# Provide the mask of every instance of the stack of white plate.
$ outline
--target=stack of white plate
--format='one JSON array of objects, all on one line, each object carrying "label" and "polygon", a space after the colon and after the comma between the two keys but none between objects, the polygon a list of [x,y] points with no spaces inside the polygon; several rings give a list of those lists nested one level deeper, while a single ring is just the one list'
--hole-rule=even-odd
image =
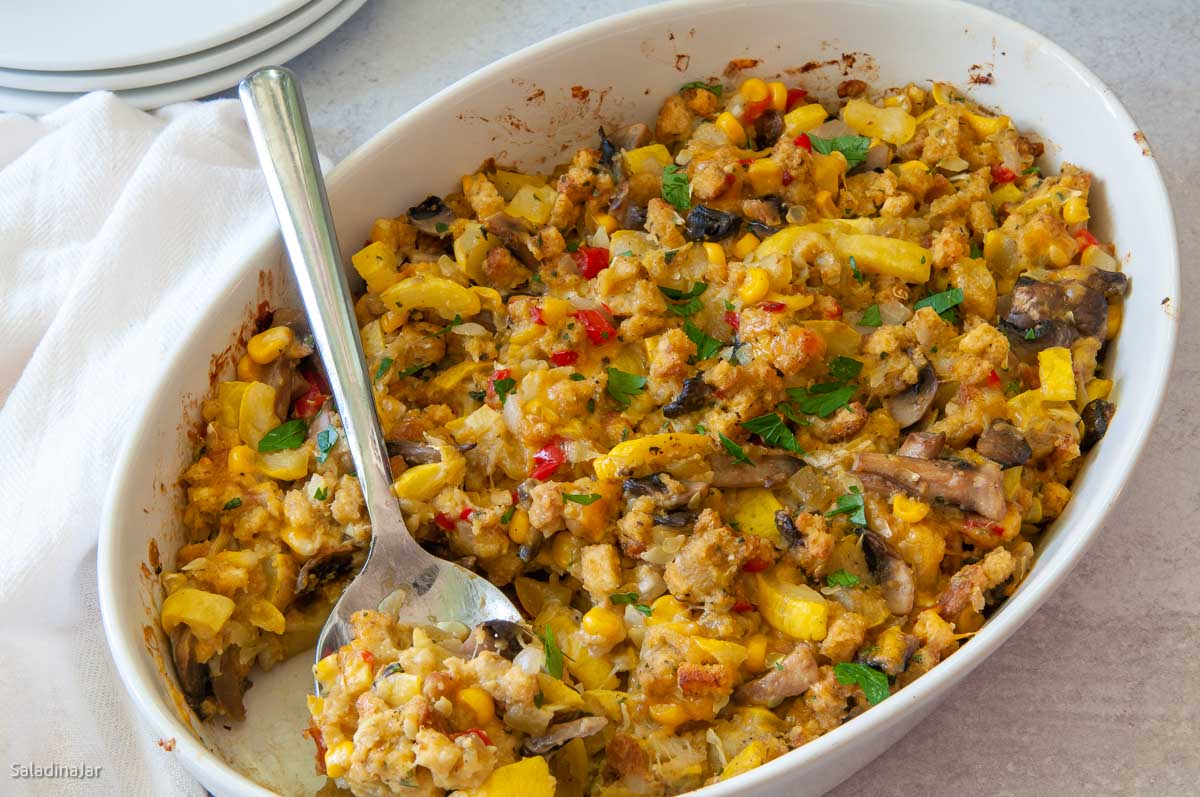
[{"label": "stack of white plate", "polygon": [[112,90],[136,108],[153,108],[218,92],[230,87],[256,68],[289,60],[326,37],[361,7],[366,0],[121,0],[112,3],[95,0],[0,0],[0,110],[36,114],[50,111],[92,90]]}]

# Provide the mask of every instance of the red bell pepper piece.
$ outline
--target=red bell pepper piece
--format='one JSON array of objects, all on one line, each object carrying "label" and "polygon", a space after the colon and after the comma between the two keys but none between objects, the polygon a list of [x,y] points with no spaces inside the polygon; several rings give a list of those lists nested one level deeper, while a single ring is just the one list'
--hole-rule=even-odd
[{"label": "red bell pepper piece", "polygon": [[463,521],[468,521],[473,515],[475,510],[471,507],[467,506],[462,509],[459,515],[459,519]]},{"label": "red bell pepper piece", "polygon": [[570,253],[580,272],[586,279],[592,279],[609,266],[609,250],[597,247],[581,247],[574,252]]},{"label": "red bell pepper piece", "polygon": [[805,101],[808,95],[807,91],[801,88],[790,88],[787,90],[785,110],[790,111]]},{"label": "red bell pepper piece", "polygon": [[559,439],[554,439],[533,454],[533,458],[535,466],[529,476],[542,482],[547,479],[565,462],[565,455]]},{"label": "red bell pepper piece", "polygon": [[793,143],[794,145],[811,153],[813,150],[811,141],[809,137],[806,133],[802,133],[794,138]]},{"label": "red bell pepper piece", "polygon": [[606,315],[600,311],[591,309],[577,310],[575,316],[583,326],[590,341],[593,345],[600,345],[616,340],[616,329]]},{"label": "red bell pepper piece", "polygon": [[768,560],[758,557],[752,557],[743,564],[742,568],[743,572],[752,573],[756,573],[761,572],[769,568],[771,564]]},{"label": "red bell pepper piece", "polygon": [[495,391],[495,382],[502,379],[508,378],[511,374],[511,369],[496,369],[489,375],[486,390],[486,395],[490,398],[494,398],[498,400],[498,396]]},{"label": "red bell pepper piece", "polygon": [[541,308],[534,306],[530,312],[531,317],[536,325],[546,326],[542,313]]},{"label": "red bell pepper piece", "polygon": [[304,418],[312,418],[320,409],[328,397],[322,393],[317,385],[313,384],[306,392],[295,400],[293,410],[294,416]]},{"label": "red bell pepper piece", "polygon": [[373,667],[374,666],[375,658],[371,652],[367,650],[362,650],[360,654],[361,659],[367,664]]},{"label": "red bell pepper piece", "polygon": [[993,369],[990,373],[987,379],[987,383],[991,386],[995,387],[999,387],[1001,384],[1001,380],[997,372]]},{"label": "red bell pepper piece", "polygon": [[1000,164],[991,166],[991,173],[993,181],[997,183],[1010,183],[1016,180],[1017,174],[1010,169]]},{"label": "red bell pepper piece", "polygon": [[480,728],[472,728],[465,731],[451,734],[450,738],[455,739],[464,736],[473,735],[480,739],[486,746],[494,746],[494,744],[486,732]]},{"label": "red bell pepper piece", "polygon": [[551,354],[549,358],[554,365],[560,367],[569,366],[575,364],[579,358],[579,353],[572,350],[563,350]]},{"label": "red bell pepper piece", "polygon": [[726,311],[723,316],[723,320],[731,327],[735,330],[739,330],[740,318],[737,312],[733,311]]},{"label": "red bell pepper piece", "polygon": [[765,301],[760,304],[759,307],[766,312],[775,313],[784,311],[787,307],[786,303],[775,301]]},{"label": "red bell pepper piece", "polygon": [[437,512],[434,517],[435,523],[444,530],[451,531],[455,529],[455,521],[443,512]]},{"label": "red bell pepper piece", "polygon": [[770,93],[764,99],[759,101],[745,103],[743,114],[743,123],[747,125],[753,124],[756,119],[760,116],[770,107],[771,101]]},{"label": "red bell pepper piece", "polygon": [[1081,252],[1085,250],[1090,246],[1097,245],[1101,242],[1087,230],[1082,229],[1073,234],[1080,247]]},{"label": "red bell pepper piece", "polygon": [[734,613],[743,613],[751,611],[755,608],[751,602],[745,599],[738,599],[731,608]]}]

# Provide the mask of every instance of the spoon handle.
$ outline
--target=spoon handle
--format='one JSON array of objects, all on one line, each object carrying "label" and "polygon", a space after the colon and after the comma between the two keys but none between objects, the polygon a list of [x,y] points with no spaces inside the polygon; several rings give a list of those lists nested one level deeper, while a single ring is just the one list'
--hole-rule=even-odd
[{"label": "spoon handle", "polygon": [[239,93],[260,163],[264,172],[285,243],[318,349],[322,356],[343,425],[345,441],[352,456],[373,528],[387,536],[389,549],[424,553],[406,530],[398,502],[391,489],[392,478],[363,351],[358,337],[351,295],[301,92],[293,72],[282,67],[265,67],[254,72],[239,85]]}]

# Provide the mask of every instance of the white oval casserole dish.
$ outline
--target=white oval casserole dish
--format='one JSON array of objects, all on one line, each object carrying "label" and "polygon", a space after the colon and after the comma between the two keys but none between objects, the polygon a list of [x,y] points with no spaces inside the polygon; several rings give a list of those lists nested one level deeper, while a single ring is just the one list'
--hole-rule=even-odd
[{"label": "white oval casserole dish", "polygon": [[[329,177],[330,198],[347,258],[377,216],[399,214],[429,193],[442,193],[489,155],[530,169],[547,168],[580,144],[595,142],[598,126],[653,118],[662,99],[684,82],[723,74],[732,58],[760,59],[745,75],[780,75],[827,98],[840,80],[856,76],[877,87],[937,79],[957,83],[983,103],[1000,107],[1019,127],[1047,138],[1046,162],[1056,167],[1064,155],[1093,174],[1093,228],[1115,241],[1132,283],[1120,345],[1112,346],[1107,365],[1118,410],[1110,429],[1074,485],[1075,498],[1041,544],[1038,562],[1018,591],[959,652],[887,701],[813,742],[746,774],[702,790],[705,796],[822,794],[879,754],[933,709],[944,695],[1016,630],[1063,580],[1098,531],[1145,444],[1165,391],[1178,328],[1179,262],[1170,202],[1144,138],[1110,90],[1074,58],[1035,32],[991,12],[949,0],[752,0],[735,4],[705,0],[670,3],[602,20],[535,45],[467,77],[406,114],[345,160]],[[312,746],[302,736],[311,659],[302,654],[269,673],[256,673],[247,698],[248,720],[232,730],[202,726],[180,697],[157,620],[160,593],[146,562],[152,544],[168,558],[180,543],[178,477],[194,453],[186,431],[198,424],[198,401],[210,388],[210,367],[232,371],[228,361],[211,359],[232,345],[260,302],[297,305],[278,242],[272,235],[251,252],[219,302],[198,313],[193,331],[162,369],[163,378],[146,400],[116,471],[99,539],[99,587],[106,635],[123,682],[157,735],[175,740],[175,751],[189,770],[217,797],[313,793],[323,781],[312,773]]]}]

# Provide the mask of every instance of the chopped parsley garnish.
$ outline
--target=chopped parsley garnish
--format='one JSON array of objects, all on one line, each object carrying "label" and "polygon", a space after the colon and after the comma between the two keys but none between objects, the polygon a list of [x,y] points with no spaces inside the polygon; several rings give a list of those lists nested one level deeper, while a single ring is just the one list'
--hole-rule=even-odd
[{"label": "chopped parsley garnish", "polygon": [[1026,331],[1023,335],[1024,340],[1030,341],[1035,340],[1039,337],[1036,327],[1032,327]]},{"label": "chopped parsley garnish", "polygon": [[680,88],[681,92],[688,89],[700,89],[708,91],[714,94],[718,97],[721,97],[723,93],[723,85],[719,84],[710,84],[704,81],[694,81],[683,84]]},{"label": "chopped parsley garnish", "polygon": [[570,253],[574,253],[579,249],[581,245],[579,241],[574,241],[566,245],[566,251]]},{"label": "chopped parsley garnish", "polygon": [[641,393],[644,389],[647,381],[646,377],[640,376],[622,371],[614,367],[607,367],[606,372],[608,377],[606,390],[609,395],[621,409],[627,408],[634,397]]},{"label": "chopped parsley garnish", "polygon": [[601,495],[596,493],[578,494],[563,493],[562,498],[567,501],[586,506],[600,500]]},{"label": "chopped parsley garnish", "polygon": [[578,372],[574,372],[568,377],[572,381],[584,381],[586,378],[586,376]]},{"label": "chopped parsley garnish", "polygon": [[651,607],[639,602],[639,595],[635,592],[629,592],[625,593],[615,593],[610,595],[610,601],[616,605],[631,605],[639,612],[648,617],[652,616],[652,611]]},{"label": "chopped parsley garnish", "polygon": [[495,380],[493,387],[496,393],[498,399],[501,404],[505,403],[507,397],[516,388],[516,382],[514,378],[510,377]]},{"label": "chopped parsley garnish", "polygon": [[827,575],[826,580],[827,585],[833,587],[851,587],[856,586],[861,579],[843,569],[840,569]]},{"label": "chopped parsley garnish", "polygon": [[696,433],[701,434],[707,434],[706,426],[702,423],[697,423],[695,427]]},{"label": "chopped parsley garnish", "polygon": [[674,164],[670,164],[663,168],[661,197],[681,211],[686,211],[690,209],[691,201],[691,188],[687,173]]},{"label": "chopped parsley garnish", "polygon": [[926,307],[930,307],[949,323],[958,323],[958,314],[952,309],[962,303],[964,299],[963,291],[959,288],[954,288],[925,297],[914,304],[914,311]]},{"label": "chopped parsley garnish", "polygon": [[500,518],[501,524],[506,525],[510,522],[515,512],[516,506],[512,505],[507,508]]},{"label": "chopped parsley garnish", "polygon": [[313,498],[318,501],[324,501],[328,496],[328,491],[326,487],[323,486],[314,491]]},{"label": "chopped parsley garnish", "polygon": [[435,225],[435,231],[440,234],[449,231],[449,226],[442,222],[436,222]]},{"label": "chopped parsley garnish", "polygon": [[416,374],[427,367],[428,367],[428,364],[420,363],[416,363],[397,373],[397,378],[405,378]]},{"label": "chopped parsley garnish", "polygon": [[534,701],[535,707],[540,709],[544,704],[545,697],[543,693],[539,691],[534,697]]},{"label": "chopped parsley garnish", "polygon": [[851,522],[859,526],[866,526],[865,508],[860,488],[852,485],[848,494],[841,495],[836,499],[835,508],[826,512],[824,517],[831,518],[843,514],[848,515]]},{"label": "chopped parsley garnish", "polygon": [[1007,396],[1015,396],[1021,392],[1021,383],[1017,380],[1010,380],[1004,384],[1004,391]]},{"label": "chopped parsley garnish", "polygon": [[486,392],[483,390],[472,390],[468,392],[468,396],[473,399],[477,401],[481,401],[485,400],[486,396]]},{"label": "chopped parsley garnish", "polygon": [[545,646],[545,668],[547,673],[556,678],[562,679],[564,667],[564,655],[556,643],[553,629],[549,625],[545,625],[542,639]]},{"label": "chopped parsley garnish", "polygon": [[316,444],[317,448],[315,457],[318,464],[323,464],[326,460],[330,452],[338,440],[338,433],[336,429],[332,427],[327,427],[319,432],[316,438]]},{"label": "chopped parsley garnish", "polygon": [[733,302],[729,301],[730,300],[725,300],[724,305],[726,311],[732,312],[736,310],[736,307]]},{"label": "chopped parsley garnish", "polygon": [[860,326],[873,327],[878,327],[882,325],[882,321],[879,304],[873,304],[866,308],[858,322]]},{"label": "chopped parsley garnish", "polygon": [[803,450],[798,444],[793,434],[779,415],[773,412],[752,419],[741,424],[743,428],[756,434],[768,445],[778,447],[799,454],[804,454]]},{"label": "chopped parsley garnish", "polygon": [[223,507],[223,511],[226,511],[238,508],[243,504],[241,497],[235,497],[226,502]]},{"label": "chopped parsley garnish", "polygon": [[630,250],[626,250],[617,254],[617,256],[624,257],[632,257],[634,253]]},{"label": "chopped parsley garnish", "polygon": [[1036,174],[1041,175],[1041,169],[1038,165],[1033,165],[1026,168],[1021,171],[1022,175]]},{"label": "chopped parsley garnish", "polygon": [[652,608],[644,604],[638,604],[634,604],[634,609],[639,612],[648,617],[652,616]]},{"label": "chopped parsley garnish", "polygon": [[855,256],[851,255],[849,258],[849,264],[854,278],[857,282],[861,283],[865,282],[866,278],[864,274],[858,268]]},{"label": "chopped parsley garnish", "polygon": [[404,673],[403,665],[399,662],[391,662],[381,670],[377,678],[386,678],[394,674],[400,673]]},{"label": "chopped parsley garnish", "polygon": [[293,419],[282,424],[269,431],[260,440],[257,447],[259,452],[266,453],[298,448],[304,442],[307,432],[307,423],[301,419]]},{"label": "chopped parsley garnish", "polygon": [[774,662],[772,666],[773,666],[775,670],[782,672],[785,668],[782,662],[782,658]]},{"label": "chopped parsley garnish", "polygon": [[725,344],[709,335],[697,326],[688,318],[684,323],[683,329],[688,338],[697,346],[696,362],[708,359],[716,355]]},{"label": "chopped parsley garnish", "polygon": [[824,418],[828,417],[841,408],[848,405],[857,389],[854,385],[845,385],[834,383],[820,383],[808,388],[790,388],[786,391],[802,412]]},{"label": "chopped parsley garnish", "polygon": [[659,285],[660,292],[673,302],[667,305],[671,312],[682,317],[688,317],[699,311],[703,306],[699,297],[704,293],[708,286],[705,282],[695,282],[688,291],[684,291]]},{"label": "chopped parsley garnish", "polygon": [[969,256],[973,259],[977,259],[982,257],[983,253],[982,249],[977,243],[973,243],[970,245]]},{"label": "chopped parsley garnish", "polygon": [[856,684],[861,688],[868,702],[872,705],[880,703],[890,695],[888,678],[886,674],[870,666],[849,662],[841,662],[834,665],[834,674],[837,681],[842,684],[849,685]]},{"label": "chopped parsley garnish", "polygon": [[863,162],[870,147],[870,139],[864,136],[852,135],[840,136],[829,139],[823,138],[809,134],[808,137],[814,151],[824,155],[828,155],[835,151],[841,152],[847,161],[848,168],[851,169]]},{"label": "chopped parsley garnish", "polygon": [[717,433],[722,445],[725,449],[736,462],[747,464],[753,464],[749,457],[745,453],[742,447],[730,439],[722,433]]},{"label": "chopped parsley garnish", "polygon": [[374,381],[378,382],[390,369],[394,363],[394,359],[390,357],[384,357],[379,364],[374,375]]},{"label": "chopped parsley garnish", "polygon": [[675,258],[680,250],[676,249],[672,250],[666,250],[663,252],[664,262],[668,264],[672,263]]},{"label": "chopped parsley garnish", "polygon": [[846,356],[838,356],[830,362],[828,368],[831,376],[841,382],[847,382],[853,380],[861,373],[863,366],[862,362]]},{"label": "chopped parsley garnish", "polygon": [[428,337],[434,338],[442,336],[446,334],[456,327],[462,324],[463,321],[460,314],[455,314],[454,318],[445,326],[438,331],[429,335]]}]

